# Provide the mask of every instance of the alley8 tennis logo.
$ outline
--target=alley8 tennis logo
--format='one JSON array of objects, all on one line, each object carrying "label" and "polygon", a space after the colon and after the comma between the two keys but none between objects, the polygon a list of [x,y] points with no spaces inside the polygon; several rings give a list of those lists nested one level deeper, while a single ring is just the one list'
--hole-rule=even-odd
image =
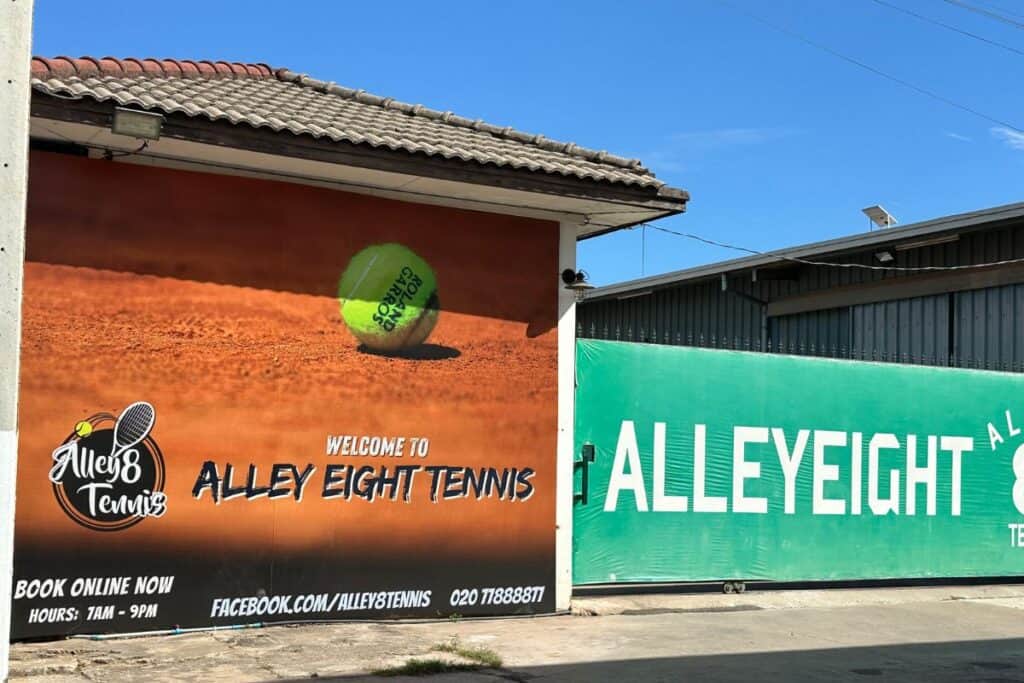
[{"label": "alley8 tennis logo", "polygon": [[148,517],[160,517],[166,512],[167,502],[164,492],[165,468],[162,454],[152,435],[156,417],[153,406],[145,402],[137,402],[128,406],[116,417],[110,413],[99,413],[77,423],[71,433],[52,453],[53,462],[49,475],[57,501],[68,516],[82,526],[98,531],[116,531],[128,528]]}]

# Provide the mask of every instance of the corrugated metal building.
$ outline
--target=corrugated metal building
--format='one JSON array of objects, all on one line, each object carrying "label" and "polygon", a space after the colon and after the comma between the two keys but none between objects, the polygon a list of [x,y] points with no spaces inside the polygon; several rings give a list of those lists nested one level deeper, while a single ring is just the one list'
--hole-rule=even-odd
[{"label": "corrugated metal building", "polygon": [[[578,337],[920,364],[1024,372],[1024,203],[1020,203],[832,240],[593,289],[577,310]],[[799,259],[841,264],[911,268],[998,264],[980,268],[941,270],[898,271],[802,264]]]}]

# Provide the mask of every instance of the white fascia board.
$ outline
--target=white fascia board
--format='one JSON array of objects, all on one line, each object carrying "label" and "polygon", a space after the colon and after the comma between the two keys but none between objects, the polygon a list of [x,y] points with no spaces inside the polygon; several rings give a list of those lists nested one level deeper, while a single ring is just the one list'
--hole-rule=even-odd
[{"label": "white fascia board", "polygon": [[[141,153],[115,157],[114,162],[156,166],[203,172],[260,178],[315,186],[415,203],[437,205],[483,212],[571,223],[577,226],[577,238],[623,225],[656,218],[663,212],[617,202],[585,199],[517,190],[403,174],[270,154],[167,138],[149,142]],[[68,142],[111,151],[119,155],[139,149],[140,141],[113,133],[104,127],[32,117],[31,137],[59,142]]]}]

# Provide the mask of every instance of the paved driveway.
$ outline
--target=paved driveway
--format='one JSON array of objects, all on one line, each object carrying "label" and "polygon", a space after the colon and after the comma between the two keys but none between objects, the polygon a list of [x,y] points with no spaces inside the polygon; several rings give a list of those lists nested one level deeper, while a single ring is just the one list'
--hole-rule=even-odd
[{"label": "paved driveway", "polygon": [[[768,592],[737,595],[667,595],[577,600],[576,610],[589,615],[430,623],[356,623],[269,628],[123,640],[73,640],[15,645],[13,649],[12,678],[35,681],[245,681],[326,679],[330,680],[535,681],[757,681],[929,681],[1024,682],[1024,587],[1016,586]],[[377,678],[368,672],[407,665],[411,659],[458,666],[473,663],[457,651],[487,650],[502,658],[501,668],[439,675],[432,678]]]}]

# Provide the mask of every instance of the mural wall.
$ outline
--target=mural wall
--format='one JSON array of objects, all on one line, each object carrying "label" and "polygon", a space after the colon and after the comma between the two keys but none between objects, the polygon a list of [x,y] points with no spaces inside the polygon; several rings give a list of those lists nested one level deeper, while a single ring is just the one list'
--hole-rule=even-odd
[{"label": "mural wall", "polygon": [[556,404],[557,224],[405,203],[292,184],[163,169],[37,152],[32,157],[25,280],[13,622],[15,637],[313,619],[543,612],[553,610]]}]

